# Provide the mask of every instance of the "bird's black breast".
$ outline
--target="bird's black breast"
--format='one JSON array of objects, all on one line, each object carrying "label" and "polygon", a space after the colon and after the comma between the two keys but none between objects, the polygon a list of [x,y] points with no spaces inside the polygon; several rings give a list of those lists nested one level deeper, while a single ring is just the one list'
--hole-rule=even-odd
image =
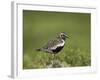
[{"label": "bird's black breast", "polygon": [[59,53],[57,52],[61,51],[64,46],[61,46],[57,47],[58,48],[51,50],[55,53]]}]

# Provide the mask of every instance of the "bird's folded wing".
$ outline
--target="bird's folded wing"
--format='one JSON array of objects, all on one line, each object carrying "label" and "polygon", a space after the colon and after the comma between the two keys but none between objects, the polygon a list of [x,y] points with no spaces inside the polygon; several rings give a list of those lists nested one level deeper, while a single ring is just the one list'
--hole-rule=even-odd
[{"label": "bird's folded wing", "polygon": [[65,44],[58,40],[49,40],[51,41],[47,41],[49,42],[43,47],[47,49],[53,49],[51,50],[58,48],[56,47],[63,46]]}]

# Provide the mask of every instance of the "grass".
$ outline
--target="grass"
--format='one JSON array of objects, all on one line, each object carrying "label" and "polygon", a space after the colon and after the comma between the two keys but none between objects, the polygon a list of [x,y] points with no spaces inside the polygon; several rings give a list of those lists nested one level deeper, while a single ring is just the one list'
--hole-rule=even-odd
[{"label": "grass", "polygon": [[[67,49],[62,51],[56,55],[56,59],[59,63],[60,64],[64,65],[62,66],[65,67],[71,67],[86,66],[90,66],[91,64],[91,59],[90,55],[86,52],[83,52],[78,48],[67,47]],[[48,66],[52,63],[50,62],[54,59],[52,59],[52,55],[48,53],[40,52],[34,52],[36,53],[32,53],[29,55],[25,54],[24,57],[24,69],[29,69],[44,68],[48,68]],[[57,67],[59,67],[58,65]]]}]

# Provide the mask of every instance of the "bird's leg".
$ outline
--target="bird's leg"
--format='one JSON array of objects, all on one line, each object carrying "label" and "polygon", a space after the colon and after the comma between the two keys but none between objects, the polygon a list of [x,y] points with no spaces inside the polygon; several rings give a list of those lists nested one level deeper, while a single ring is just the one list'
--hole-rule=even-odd
[{"label": "bird's leg", "polygon": [[54,54],[50,54],[52,55],[51,63],[53,66],[54,63],[54,59],[55,55]]},{"label": "bird's leg", "polygon": [[53,58],[54,61],[56,57],[54,53]]},{"label": "bird's leg", "polygon": [[57,55],[53,54],[53,66],[55,64],[56,56]]}]

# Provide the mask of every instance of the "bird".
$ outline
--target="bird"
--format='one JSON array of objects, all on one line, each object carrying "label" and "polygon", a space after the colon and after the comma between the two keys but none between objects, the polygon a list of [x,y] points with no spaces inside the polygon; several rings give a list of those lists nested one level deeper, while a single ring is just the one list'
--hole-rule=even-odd
[{"label": "bird", "polygon": [[61,32],[57,35],[56,39],[52,40],[50,40],[42,47],[35,50],[38,51],[42,51],[47,53],[54,54],[55,57],[55,54],[59,53],[63,48],[65,46],[65,42],[67,38],[69,38],[67,34],[65,32]]}]

